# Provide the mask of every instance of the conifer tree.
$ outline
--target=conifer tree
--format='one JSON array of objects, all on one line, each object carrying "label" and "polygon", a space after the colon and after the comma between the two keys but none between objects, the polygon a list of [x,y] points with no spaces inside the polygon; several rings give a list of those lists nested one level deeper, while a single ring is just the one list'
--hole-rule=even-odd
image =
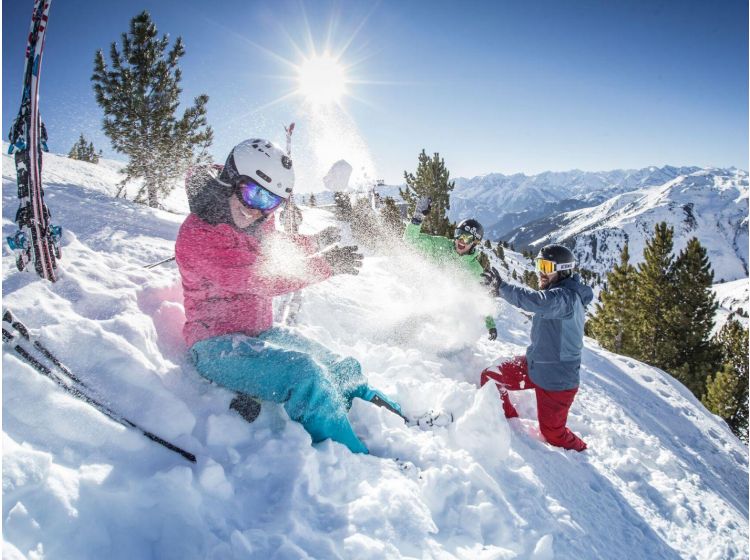
[{"label": "conifer tree", "polygon": [[637,291],[635,315],[635,340],[633,356],[652,365],[670,371],[677,365],[677,342],[675,338],[676,306],[676,295],[673,283],[673,228],[664,222],[656,224],[653,237],[647,241],[644,251],[644,261],[638,265],[638,272],[636,276],[636,285]]},{"label": "conifer tree", "polygon": [[699,398],[704,394],[706,379],[713,371],[720,358],[716,348],[711,341],[711,335],[714,325],[714,318],[718,305],[715,295],[711,288],[714,276],[706,251],[701,245],[697,238],[692,238],[675,260],[673,273],[676,303],[670,322],[674,325],[673,331],[677,348],[676,360],[671,372]]},{"label": "conifer tree", "polygon": [[68,155],[69,158],[96,164],[99,162],[101,152],[97,153],[92,142],[87,142],[82,132],[78,140],[71,149]]},{"label": "conifer tree", "polygon": [[500,260],[504,262],[505,260],[503,243],[498,243],[495,248],[495,253]]},{"label": "conifer tree", "polygon": [[723,364],[722,369],[707,381],[706,388],[702,401],[708,409],[724,419],[735,434],[744,442],[748,444],[748,331],[736,320],[730,319],[721,329],[715,339],[716,344],[721,349]]},{"label": "conifer tree", "polygon": [[371,247],[375,246],[381,236],[381,230],[375,212],[367,198],[359,198],[352,204],[350,221],[352,234],[359,244]]},{"label": "conifer tree", "polygon": [[395,236],[400,238],[402,236],[404,227],[399,208],[392,197],[386,197],[383,202],[380,213],[381,218],[387,230]]},{"label": "conifer tree", "polygon": [[604,348],[620,354],[631,355],[635,353],[634,340],[636,300],[636,270],[629,262],[629,248],[627,242],[620,253],[620,261],[607,276],[607,286],[600,294],[600,303],[596,303],[596,314],[589,322],[588,327],[591,334]]},{"label": "conifer tree", "polygon": [[335,208],[334,213],[337,219],[344,221],[350,221],[352,216],[352,205],[350,196],[346,193],[337,190],[334,194],[334,200]]},{"label": "conifer tree", "polygon": [[160,198],[167,196],[174,186],[174,179],[183,175],[188,166],[195,161],[207,159],[206,150],[213,140],[213,132],[207,124],[206,113],[207,95],[199,95],[179,118],[175,115],[179,105],[181,73],[178,63],[185,51],[182,39],[178,37],[168,52],[169,36],[157,37],[157,29],[148,12],[144,11],[131,20],[129,32],[121,34],[122,44],[120,48],[113,42],[110,48],[109,65],[101,49],[96,53],[92,78],[97,101],[104,111],[104,131],[110,139],[115,150],[128,156],[129,160],[123,171],[126,175],[117,194],[122,194],[126,182],[135,178],[143,178],[143,183],[134,200],[158,207]]},{"label": "conifer tree", "polygon": [[308,203],[310,207],[315,207],[317,203],[314,193],[310,195]]},{"label": "conifer tree", "polygon": [[450,174],[443,160],[436,151],[431,159],[423,149],[418,158],[418,166],[415,174],[404,171],[406,189],[398,189],[402,199],[408,203],[409,215],[413,213],[417,200],[424,195],[432,198],[431,212],[425,218],[422,224],[422,232],[430,235],[453,236],[453,227],[447,216],[450,205],[450,194],[454,188],[454,182],[449,180]]},{"label": "conifer tree", "polygon": [[488,255],[484,251],[479,251],[475,249],[477,256],[477,260],[481,266],[484,270],[488,270],[491,265]]},{"label": "conifer tree", "polygon": [[523,276],[523,280],[526,285],[533,289],[538,290],[539,288],[538,277],[536,273],[529,271],[524,271]]}]

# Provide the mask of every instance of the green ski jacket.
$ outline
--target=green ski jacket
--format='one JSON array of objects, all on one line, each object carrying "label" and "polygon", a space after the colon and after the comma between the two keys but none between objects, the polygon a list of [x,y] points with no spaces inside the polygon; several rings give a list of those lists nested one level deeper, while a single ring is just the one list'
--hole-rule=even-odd
[{"label": "green ski jacket", "polygon": [[[455,249],[454,241],[446,237],[429,235],[421,232],[421,226],[409,222],[404,232],[404,240],[420,252],[435,262],[442,265],[452,264],[457,266],[474,276],[479,278],[483,272],[482,266],[478,260],[476,251],[460,256]],[[493,316],[486,316],[485,325],[487,329],[496,328]]]}]

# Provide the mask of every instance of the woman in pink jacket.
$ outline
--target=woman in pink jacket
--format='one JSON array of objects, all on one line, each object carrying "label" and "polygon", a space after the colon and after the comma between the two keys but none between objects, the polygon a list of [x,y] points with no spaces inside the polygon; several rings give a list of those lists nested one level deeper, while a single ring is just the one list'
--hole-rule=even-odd
[{"label": "woman in pink jacket", "polygon": [[267,248],[272,237],[285,235],[275,230],[273,213],[291,194],[294,182],[293,162],[279,147],[263,139],[250,139],[235,146],[217,178],[206,168],[188,179],[187,189],[191,212],[181,227],[176,242],[176,258],[183,284],[186,318],[184,336],[197,370],[206,378],[238,393],[283,404],[291,419],[301,422],[315,443],[329,438],[344,444],[353,452],[367,453],[367,448],[356,436],[347,418],[347,412],[354,397],[383,402],[398,412],[399,407],[379,392],[369,388],[357,361],[350,357],[343,358],[289,329],[273,327],[272,297],[295,291],[338,274],[357,274],[363,261],[355,246],[336,247],[320,252],[326,246],[339,239],[337,228],[328,228],[314,236],[286,236],[306,254],[305,275],[290,277],[273,270],[268,258]]}]

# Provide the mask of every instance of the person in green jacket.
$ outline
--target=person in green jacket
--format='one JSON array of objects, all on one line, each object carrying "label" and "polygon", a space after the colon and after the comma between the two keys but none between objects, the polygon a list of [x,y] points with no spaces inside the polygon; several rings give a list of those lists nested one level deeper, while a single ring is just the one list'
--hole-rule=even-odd
[{"label": "person in green jacket", "polygon": [[[477,278],[482,279],[483,268],[478,259],[479,253],[475,250],[483,238],[483,226],[475,219],[465,219],[458,224],[454,232],[454,240],[441,236],[435,236],[422,233],[421,228],[422,222],[431,209],[431,197],[421,197],[417,202],[411,222],[407,225],[404,234],[404,240],[413,246],[420,252],[440,264],[453,263]],[[488,315],[485,319],[485,325],[488,330],[490,340],[495,340],[497,336],[497,330],[493,317]]]}]

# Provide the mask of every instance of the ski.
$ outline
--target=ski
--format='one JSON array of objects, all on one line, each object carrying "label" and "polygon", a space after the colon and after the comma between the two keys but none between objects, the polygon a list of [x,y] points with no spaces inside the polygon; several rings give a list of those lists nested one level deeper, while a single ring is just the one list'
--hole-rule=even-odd
[{"label": "ski", "polygon": [[9,133],[9,155],[14,153],[17,178],[17,192],[20,203],[15,219],[19,229],[14,235],[7,238],[7,242],[16,255],[16,265],[19,270],[24,270],[28,264],[33,262],[34,267],[39,276],[53,282],[57,279],[57,260],[61,258],[60,240],[62,228],[51,225],[49,208],[45,205],[42,184],[42,150],[46,150],[47,133],[40,117],[38,104],[41,65],[51,0],[35,0],[27,43],[21,106]]},{"label": "ski", "polygon": [[174,261],[176,258],[176,256],[171,256],[160,261],[146,265],[143,267],[146,269],[152,269],[164,264]]},{"label": "ski", "polygon": [[[295,202],[293,193],[291,193],[285,204],[282,214],[282,227],[287,234],[294,235],[299,233],[299,227],[301,220],[301,211]],[[296,325],[297,321],[297,317],[302,305],[302,297],[301,292],[297,291],[289,295],[282,307],[281,316],[281,323],[288,326]],[[286,135],[286,150],[287,156],[291,157],[292,139],[292,135],[296,124],[293,121],[288,127],[284,127]]]},{"label": "ski", "polygon": [[[92,390],[75,375],[43,345],[37,340],[32,341],[27,327],[13,316],[8,309],[3,315],[2,339],[4,343],[11,347],[21,359],[33,367],[36,371],[52,380],[64,390],[73,396],[87,403],[112,420],[128,428],[134,429],[150,440],[180,455],[189,461],[195,463],[196,459],[195,455],[167,441],[116,412],[83,390]],[[16,331],[20,337],[28,342],[33,342],[33,346],[43,357],[47,359],[58,369],[60,373],[54,371],[37,358],[25,347],[17,342],[17,337],[12,333],[11,329]]]}]

